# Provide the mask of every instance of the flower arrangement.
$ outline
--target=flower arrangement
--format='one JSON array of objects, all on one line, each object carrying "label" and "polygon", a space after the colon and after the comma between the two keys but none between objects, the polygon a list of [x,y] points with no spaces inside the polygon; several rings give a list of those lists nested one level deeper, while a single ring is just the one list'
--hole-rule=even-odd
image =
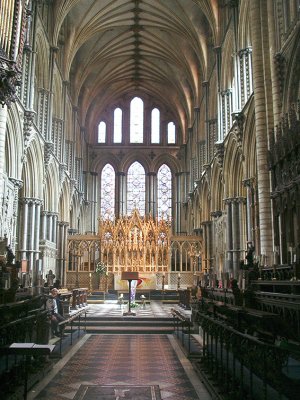
[{"label": "flower arrangement", "polygon": [[107,266],[101,261],[99,261],[96,265],[95,273],[99,275],[103,275],[107,273]]}]

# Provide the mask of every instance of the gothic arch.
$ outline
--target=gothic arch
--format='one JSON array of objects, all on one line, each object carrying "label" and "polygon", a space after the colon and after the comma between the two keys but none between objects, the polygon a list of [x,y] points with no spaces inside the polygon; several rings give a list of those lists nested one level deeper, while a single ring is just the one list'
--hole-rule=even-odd
[{"label": "gothic arch", "polygon": [[180,165],[177,160],[173,157],[167,154],[163,154],[165,155],[161,155],[156,158],[155,159],[153,165],[153,170],[157,173],[160,167],[164,164],[165,164],[171,169],[172,175],[179,172],[180,170]]},{"label": "gothic arch", "polygon": [[70,200],[70,189],[69,185],[65,180],[62,185],[62,188],[60,193],[58,209],[59,215],[58,219],[61,221],[69,221],[69,216],[70,218],[69,212],[70,212],[69,208]]},{"label": "gothic arch", "polygon": [[36,88],[42,88],[46,89],[49,88],[49,70],[47,67],[49,63],[49,50],[45,35],[38,27],[36,35],[36,57],[35,80]]},{"label": "gothic arch", "polygon": [[233,87],[234,83],[233,80],[234,74],[234,70],[233,59],[232,55],[234,52],[234,40],[233,33],[232,29],[230,29],[226,37],[224,44],[222,48],[222,66],[221,71],[222,69],[220,86],[221,90],[225,90]]},{"label": "gothic arch", "polygon": [[206,221],[210,220],[211,206],[211,197],[210,188],[207,181],[204,181],[203,184],[201,195],[202,213],[201,217],[201,221]]},{"label": "gothic arch", "polygon": [[93,171],[95,171],[101,174],[103,167],[107,164],[111,164],[114,169],[116,173],[121,171],[120,166],[120,162],[119,160],[114,154],[107,152],[107,154],[103,154],[100,159],[100,157],[99,157],[92,162],[91,169]]},{"label": "gothic arch", "polygon": [[219,166],[215,160],[212,167],[211,184],[212,191],[211,210],[214,211],[221,211],[223,208],[224,190],[224,186],[222,180],[223,179],[221,170],[220,170]]},{"label": "gothic arch", "polygon": [[249,47],[251,44],[251,40],[250,19],[250,9],[249,11],[250,2],[248,1],[242,1],[240,2],[239,21],[238,42],[238,49],[243,49]]},{"label": "gothic arch", "polygon": [[80,217],[80,200],[78,196],[77,192],[75,192],[72,197],[70,208],[70,214],[69,218],[70,224],[70,228],[78,230],[79,228],[78,220]]},{"label": "gothic arch", "polygon": [[243,174],[243,156],[241,152],[241,149],[238,145],[234,136],[235,135],[231,135],[228,142],[227,147],[224,158],[224,164],[225,186],[225,197],[235,197],[241,195]]},{"label": "gothic arch", "polygon": [[22,196],[25,197],[41,199],[43,198],[42,188],[42,184],[44,175],[44,168],[43,164],[44,162],[42,150],[40,143],[35,139],[33,139],[27,151],[26,161],[23,165],[22,175],[23,185],[22,192]]},{"label": "gothic arch", "polygon": [[209,103],[208,107],[209,111],[209,118],[211,119],[216,118],[216,117],[218,110],[218,101],[217,103],[218,96],[217,77],[217,73],[214,69],[213,74],[210,80],[209,95]]},{"label": "gothic arch", "polygon": [[148,159],[144,158],[141,157],[141,153],[140,155],[139,152],[135,152],[137,153],[131,153],[122,164],[122,170],[127,174],[130,167],[134,162],[138,162],[144,169],[146,175],[149,171],[150,173],[150,164]]},{"label": "gothic arch", "polygon": [[11,108],[8,110],[7,129],[5,146],[5,171],[10,178],[21,179],[21,173],[22,163],[21,161],[23,152],[22,129],[21,121],[15,105],[13,104]]},{"label": "gothic arch", "polygon": [[44,210],[50,211],[53,212],[58,212],[58,197],[59,179],[59,175],[57,169],[52,162],[48,167],[45,174],[44,197]]},{"label": "gothic arch", "polygon": [[244,174],[243,179],[251,178],[256,176],[256,169],[257,171],[256,162],[256,148],[255,127],[255,123],[254,100],[253,95],[250,100],[247,115],[244,123],[243,140],[243,153],[245,157],[244,166]]},{"label": "gothic arch", "polygon": [[62,102],[62,84],[59,73],[58,72],[56,66],[55,68],[54,76],[53,93],[53,117],[55,117],[60,119],[63,117],[62,113],[64,108]]}]

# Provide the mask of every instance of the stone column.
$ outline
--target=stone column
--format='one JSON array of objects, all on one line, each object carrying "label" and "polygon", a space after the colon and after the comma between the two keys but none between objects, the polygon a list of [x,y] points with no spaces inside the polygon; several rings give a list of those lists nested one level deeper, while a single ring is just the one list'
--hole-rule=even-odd
[{"label": "stone column", "polygon": [[44,242],[47,238],[47,211],[42,211],[41,216],[42,216],[41,220],[42,219],[41,223],[42,225],[42,229],[41,238]]},{"label": "stone column", "polygon": [[49,211],[47,217],[48,223],[47,240],[49,240],[50,242],[54,241],[52,240],[53,224],[52,213],[50,212]]},{"label": "stone column", "polygon": [[226,200],[225,198],[225,204],[227,216],[227,230],[226,234],[227,238],[227,250],[226,248],[227,255],[225,271],[229,273],[229,276],[234,274],[233,273],[233,243],[232,222],[232,203],[231,199],[227,198]]},{"label": "stone column", "polygon": [[40,255],[39,249],[40,227],[40,213],[42,202],[41,200],[36,199],[33,203],[33,207],[35,208],[35,213],[34,211],[35,217],[33,221],[34,221],[34,235],[33,242],[34,240],[33,249],[33,262],[32,266],[33,270],[33,277],[32,275],[34,285],[37,285],[38,283],[39,267],[38,263],[40,262],[39,259],[40,259],[39,255]]},{"label": "stone column", "polygon": [[53,213],[52,218],[53,222],[53,226],[52,239],[53,243],[56,243],[57,239],[57,221],[58,217],[57,213]]},{"label": "stone column", "polygon": [[91,207],[90,205],[91,223],[91,229],[94,235],[95,233],[96,235],[96,228],[98,215],[97,211],[97,207],[98,201],[97,202],[98,196],[98,189],[97,191],[98,186],[97,181],[98,173],[96,172],[90,172],[91,178],[90,197]]},{"label": "stone column", "polygon": [[22,187],[24,182],[13,178],[9,178],[14,185],[14,191],[15,195],[14,197],[13,216],[14,214],[11,236],[11,247],[14,253],[15,253],[16,244],[17,232],[16,233],[17,226],[19,207],[19,191]]},{"label": "stone column", "polygon": [[253,58],[253,78],[255,110],[255,124],[257,163],[257,182],[259,206],[260,249],[256,249],[262,254],[266,254],[269,258],[272,252],[272,223],[271,214],[270,185],[270,177],[268,165],[268,130],[266,105],[268,102],[266,98],[265,77],[266,72],[265,61],[266,50],[265,45],[268,45],[265,36],[268,16],[265,7],[266,3],[259,0],[251,0],[250,5],[250,17],[251,21],[250,28],[252,32]]},{"label": "stone column", "polygon": [[246,222],[247,228],[246,227],[247,237],[247,242],[252,242],[253,246],[254,244],[253,231],[253,218],[254,220],[253,211],[253,206],[254,208],[253,199],[253,179],[247,179],[243,181],[244,186],[246,186],[247,193],[246,202],[246,214],[247,218]]},{"label": "stone column", "polygon": [[203,245],[204,259],[202,259],[202,263],[204,260],[204,268],[206,273],[209,273],[210,277],[214,272],[214,267],[212,253],[212,221],[204,221],[200,224],[203,226]]},{"label": "stone column", "polygon": [[233,271],[233,277],[237,279],[239,267],[239,257],[240,247],[239,226],[239,216],[238,199],[236,198],[231,199],[231,200],[232,230],[232,249]]},{"label": "stone column", "polygon": [[175,198],[175,233],[180,235],[181,231],[181,187],[182,173],[176,173],[175,176],[175,185],[176,189]]},{"label": "stone column", "polygon": [[21,198],[22,210],[21,226],[22,228],[22,237],[20,245],[21,257],[22,261],[27,259],[27,241],[28,221],[28,207],[29,203],[28,199],[24,198],[22,200]]},{"label": "stone column", "polygon": [[64,286],[66,279],[65,280],[66,268],[66,251],[67,231],[68,223],[63,221],[59,221],[58,224],[58,230],[57,251],[57,259],[56,272],[55,274],[60,281],[61,285]]},{"label": "stone column", "polygon": [[4,174],[5,156],[5,140],[6,134],[7,112],[7,106],[5,105],[3,106],[2,107],[0,103],[0,201],[1,207],[2,209],[2,205],[4,193],[4,180],[3,178]]},{"label": "stone column", "polygon": [[276,68],[276,64],[280,63],[280,59],[281,55],[277,52],[276,37],[276,32],[274,10],[274,0],[267,0],[268,29],[269,37],[269,48],[271,60],[270,64],[271,72],[271,81],[273,102],[273,110],[274,126],[278,125],[280,121],[282,106],[282,98],[283,100],[282,92],[282,88],[280,84],[280,77],[277,72],[281,69]]}]

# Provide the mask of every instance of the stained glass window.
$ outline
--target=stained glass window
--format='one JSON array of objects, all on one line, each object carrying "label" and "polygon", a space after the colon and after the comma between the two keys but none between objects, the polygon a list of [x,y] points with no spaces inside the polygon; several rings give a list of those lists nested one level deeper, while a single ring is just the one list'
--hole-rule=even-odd
[{"label": "stained glass window", "polygon": [[145,215],[145,173],[144,169],[140,163],[136,161],[132,164],[128,170],[127,179],[127,214],[130,215],[134,209],[138,209],[140,215]]},{"label": "stained glass window", "polygon": [[167,138],[168,144],[175,144],[176,142],[175,126],[174,122],[169,122],[167,128]]},{"label": "stained glass window", "polygon": [[154,108],[151,113],[151,143],[156,144],[158,144],[160,141],[160,111],[156,108]]},{"label": "stained glass window", "polygon": [[98,143],[105,143],[106,141],[106,123],[103,121],[101,121],[98,126]]},{"label": "stained glass window", "polygon": [[114,111],[114,127],[113,142],[116,143],[121,143],[122,141],[122,111],[120,108],[116,108]]},{"label": "stained glass window", "polygon": [[105,219],[113,219],[115,215],[115,173],[114,169],[110,164],[106,164],[103,169],[101,175],[101,217]]},{"label": "stained glass window", "polygon": [[158,218],[166,220],[172,217],[172,176],[170,168],[165,164],[164,164],[159,168],[157,176],[158,188],[157,194],[158,198]]},{"label": "stained glass window", "polygon": [[143,130],[144,108],[144,104],[143,102],[140,98],[137,97],[133,98],[130,104],[130,143],[143,143]]}]

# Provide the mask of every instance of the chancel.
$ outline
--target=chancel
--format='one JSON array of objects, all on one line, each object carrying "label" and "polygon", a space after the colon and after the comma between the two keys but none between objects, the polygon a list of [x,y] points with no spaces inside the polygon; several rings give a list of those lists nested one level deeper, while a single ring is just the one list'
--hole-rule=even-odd
[{"label": "chancel", "polygon": [[[158,399],[294,399],[299,395],[300,381],[300,146],[299,71],[300,41],[299,0],[1,0],[0,8],[0,390],[5,399],[58,397],[89,400],[100,397]],[[25,356],[11,352],[12,343],[25,347],[50,346],[52,352],[30,352]],[[59,304],[61,319],[55,321],[55,304]],[[57,300],[50,299],[53,287],[59,290]],[[57,325],[57,336],[53,337],[50,324]]]}]

